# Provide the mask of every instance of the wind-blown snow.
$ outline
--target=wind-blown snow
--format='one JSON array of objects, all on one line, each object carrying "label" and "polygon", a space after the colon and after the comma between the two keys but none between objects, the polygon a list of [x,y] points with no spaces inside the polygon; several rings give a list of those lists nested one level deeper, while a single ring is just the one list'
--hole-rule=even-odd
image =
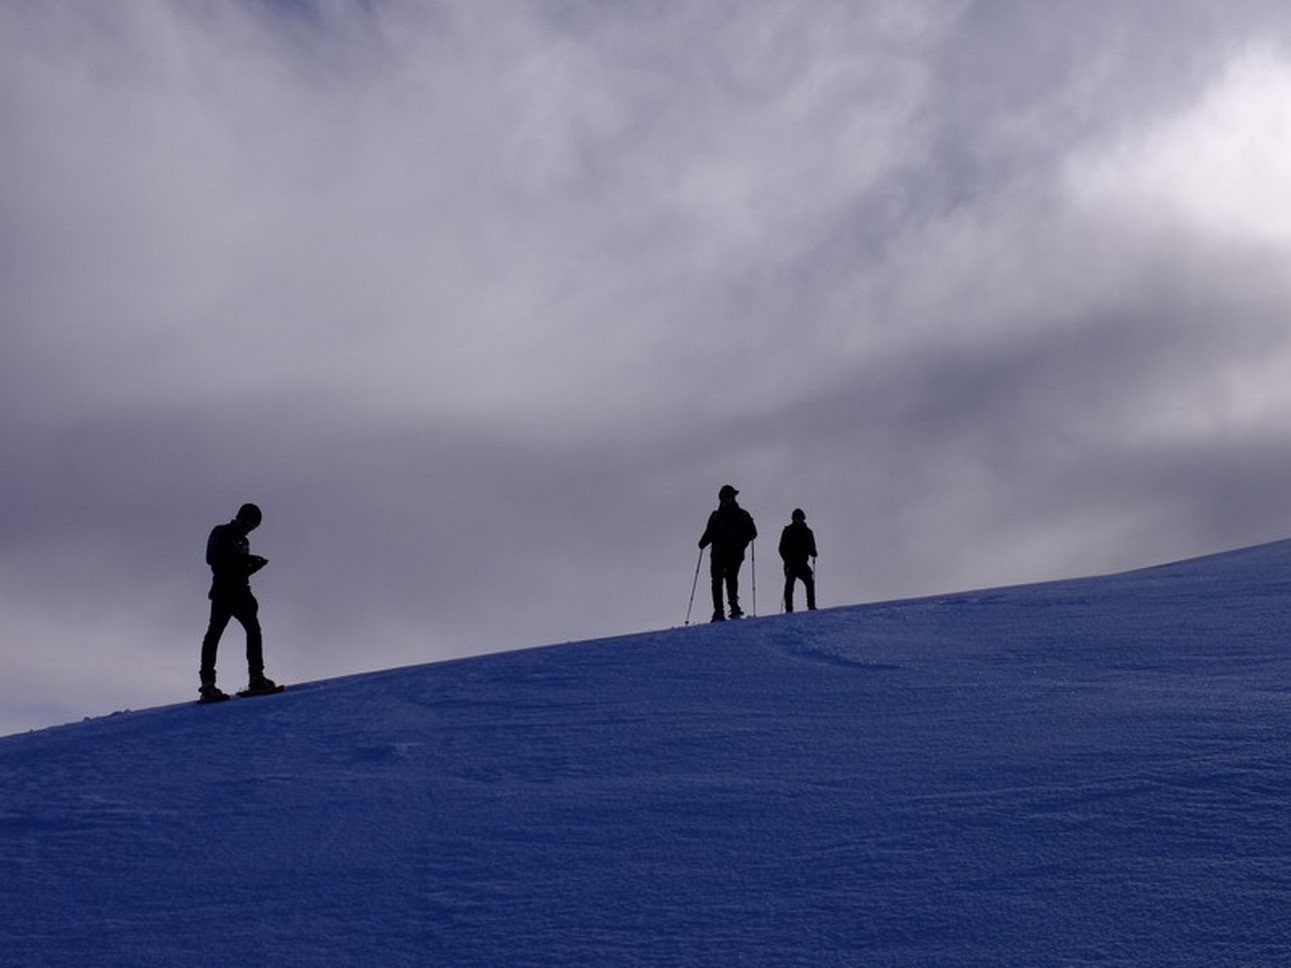
[{"label": "wind-blown snow", "polygon": [[510,653],[297,686],[280,696],[122,714],[0,740],[0,964],[31,966],[649,966],[1280,965],[1291,963],[1291,774],[1289,767],[1291,541],[1117,576],[748,620]]}]

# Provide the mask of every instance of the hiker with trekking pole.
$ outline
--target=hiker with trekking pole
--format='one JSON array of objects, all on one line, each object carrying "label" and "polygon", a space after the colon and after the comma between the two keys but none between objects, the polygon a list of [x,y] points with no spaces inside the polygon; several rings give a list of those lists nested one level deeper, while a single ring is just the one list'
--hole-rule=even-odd
[{"label": "hiker with trekking pole", "polygon": [[[723,601],[723,590],[729,607],[729,618],[736,619],[743,617],[744,613],[739,604],[738,574],[747,548],[757,537],[756,526],[750,514],[736,502],[738,491],[728,483],[719,490],[719,506],[709,516],[706,527],[699,541],[701,560],[703,549],[710,547],[710,570],[713,611],[712,621],[724,621],[727,616]],[[697,580],[699,566],[697,562],[696,575]]]},{"label": "hiker with trekking pole", "polygon": [[808,559],[813,563],[817,555],[817,551],[814,534],[805,521],[805,512],[800,508],[795,508],[791,515],[791,523],[782,530],[778,550],[784,565],[785,582],[783,596],[784,611],[791,614],[794,610],[793,605],[794,586],[797,580],[802,580],[805,589],[807,610],[816,610],[814,570]]}]

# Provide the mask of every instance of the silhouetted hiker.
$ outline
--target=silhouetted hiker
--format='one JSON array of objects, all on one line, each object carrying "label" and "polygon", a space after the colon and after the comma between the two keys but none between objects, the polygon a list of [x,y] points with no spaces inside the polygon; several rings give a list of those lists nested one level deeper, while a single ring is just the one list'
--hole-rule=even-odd
[{"label": "silhouetted hiker", "polygon": [[793,597],[795,580],[801,579],[805,585],[807,610],[816,609],[815,596],[814,572],[807,559],[816,557],[817,550],[813,532],[806,524],[804,511],[797,507],[791,514],[792,521],[781,533],[778,549],[784,564],[785,583],[784,590],[784,608],[787,613],[793,613]]},{"label": "silhouetted hiker", "polygon": [[258,618],[258,603],[251,591],[249,577],[268,563],[266,559],[249,553],[248,534],[262,522],[262,512],[256,505],[247,503],[241,507],[232,521],[217,526],[210,532],[205,558],[212,570],[213,578],[209,596],[211,603],[209,624],[202,643],[199,693],[202,701],[210,702],[229,698],[216,685],[216,655],[220,637],[231,619],[236,619],[246,631],[246,652],[250,692],[271,692],[277,686],[263,675],[262,633]]},{"label": "silhouetted hiker", "polygon": [[728,483],[719,490],[719,507],[710,514],[705,530],[699,541],[699,549],[703,549],[711,544],[710,565],[714,611],[712,621],[722,621],[726,617],[723,608],[723,584],[730,607],[730,618],[740,618],[744,614],[738,604],[738,575],[747,545],[758,536],[752,516],[735,501],[738,491]]}]

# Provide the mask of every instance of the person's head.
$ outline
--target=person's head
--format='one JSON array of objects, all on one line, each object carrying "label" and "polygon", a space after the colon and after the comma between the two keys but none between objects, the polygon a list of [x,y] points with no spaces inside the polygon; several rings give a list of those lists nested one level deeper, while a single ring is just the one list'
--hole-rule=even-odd
[{"label": "person's head", "polygon": [[725,503],[734,500],[738,493],[737,489],[727,483],[721,487],[718,494],[719,502]]},{"label": "person's head", "polygon": [[262,520],[262,513],[259,507],[252,503],[245,503],[240,507],[234,520],[246,533],[258,527]]},{"label": "person's head", "polygon": [[795,508],[792,512],[791,517],[794,522],[805,522],[805,512],[800,508]]}]

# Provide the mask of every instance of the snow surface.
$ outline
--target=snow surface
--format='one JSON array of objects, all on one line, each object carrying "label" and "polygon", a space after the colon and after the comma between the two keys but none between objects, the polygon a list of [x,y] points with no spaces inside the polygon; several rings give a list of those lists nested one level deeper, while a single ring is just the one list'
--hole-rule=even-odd
[{"label": "snow surface", "polygon": [[1291,541],[1128,574],[727,623],[481,657],[298,686],[279,696],[126,713],[0,740],[0,964],[30,966],[836,966],[1291,965],[1291,771],[1289,764]]}]

